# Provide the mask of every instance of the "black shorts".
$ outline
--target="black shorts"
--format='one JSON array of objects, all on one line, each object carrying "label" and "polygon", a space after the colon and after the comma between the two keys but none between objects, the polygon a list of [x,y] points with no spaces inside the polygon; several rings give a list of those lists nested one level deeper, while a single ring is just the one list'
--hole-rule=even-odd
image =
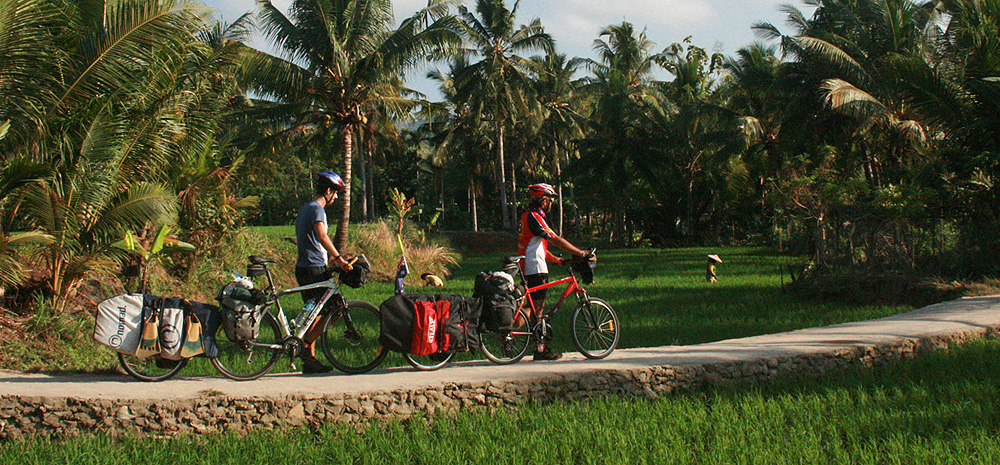
[{"label": "black shorts", "polygon": [[[537,273],[539,274],[527,275],[525,277],[525,283],[528,288],[548,283],[548,273]],[[535,308],[541,309],[543,307],[547,292],[547,289],[543,289],[531,293],[531,298]]]},{"label": "black shorts", "polygon": [[[324,281],[331,278],[332,274],[327,267],[297,267],[295,269],[295,274],[298,286],[302,286],[319,282]],[[327,290],[323,288],[305,290],[300,293],[304,303],[314,299],[318,301]]]}]

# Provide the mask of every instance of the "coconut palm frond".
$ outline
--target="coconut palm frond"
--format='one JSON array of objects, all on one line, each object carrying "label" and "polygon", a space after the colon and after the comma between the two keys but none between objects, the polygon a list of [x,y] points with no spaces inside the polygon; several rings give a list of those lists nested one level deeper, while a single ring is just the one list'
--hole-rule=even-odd
[{"label": "coconut palm frond", "polygon": [[811,56],[825,61],[838,68],[856,75],[865,75],[864,67],[850,55],[840,48],[825,40],[813,37],[803,36],[789,38],[797,47]]},{"label": "coconut palm frond", "polygon": [[71,65],[69,84],[63,90],[51,110],[55,110],[71,103],[77,103],[125,86],[132,82],[148,63],[149,50],[159,50],[167,53],[185,50],[184,44],[190,41],[201,27],[201,18],[206,12],[205,8],[185,0],[165,0],[161,2],[123,2],[110,6],[105,21],[107,31],[95,31],[81,45],[80,52]]},{"label": "coconut palm frond", "polygon": [[824,101],[831,109],[847,114],[863,118],[868,118],[889,115],[889,111],[885,105],[875,97],[850,83],[839,79],[830,79],[823,82],[820,89],[825,93]]},{"label": "coconut palm frond", "polygon": [[94,213],[96,219],[88,232],[97,239],[108,242],[115,237],[120,237],[121,231],[141,229],[146,223],[169,223],[169,217],[175,207],[176,197],[172,191],[161,185],[150,183],[135,183],[123,192],[119,193],[108,199],[105,205]]}]

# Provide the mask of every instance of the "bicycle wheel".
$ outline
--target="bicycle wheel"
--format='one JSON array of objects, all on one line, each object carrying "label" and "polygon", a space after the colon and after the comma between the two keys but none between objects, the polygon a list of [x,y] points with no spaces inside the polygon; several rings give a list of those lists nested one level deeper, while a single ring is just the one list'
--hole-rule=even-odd
[{"label": "bicycle wheel", "polygon": [[431,371],[439,369],[451,361],[454,356],[453,352],[448,354],[436,354],[428,356],[422,355],[404,354],[404,357],[410,365],[419,370],[424,371]]},{"label": "bicycle wheel", "polygon": [[527,352],[533,337],[527,318],[522,310],[518,310],[514,318],[514,329],[509,332],[500,332],[484,331],[480,332],[480,348],[487,359],[494,363],[502,365],[515,363],[523,358]]},{"label": "bicycle wheel", "polygon": [[258,337],[251,341],[244,341],[236,342],[220,335],[217,340],[219,350],[217,357],[212,359],[212,363],[221,374],[228,378],[235,380],[251,380],[256,379],[269,372],[283,353],[282,335],[277,322],[272,314],[265,312],[260,325]]},{"label": "bicycle wheel", "polygon": [[331,365],[344,372],[354,374],[367,372],[378,366],[388,354],[379,341],[381,321],[378,308],[370,303],[362,301],[349,301],[342,314],[333,316],[327,320],[320,339],[321,350]]},{"label": "bicycle wheel", "polygon": [[177,360],[169,360],[154,356],[146,358],[140,358],[130,354],[118,353],[118,359],[121,366],[124,371],[137,380],[145,382],[156,382],[165,380],[170,378],[177,374],[187,363],[187,359]]},{"label": "bicycle wheel", "polygon": [[572,335],[574,343],[579,351],[586,357],[592,359],[601,359],[613,352],[619,340],[620,330],[618,318],[610,305],[600,299],[590,298],[588,302],[580,305],[572,315]]}]

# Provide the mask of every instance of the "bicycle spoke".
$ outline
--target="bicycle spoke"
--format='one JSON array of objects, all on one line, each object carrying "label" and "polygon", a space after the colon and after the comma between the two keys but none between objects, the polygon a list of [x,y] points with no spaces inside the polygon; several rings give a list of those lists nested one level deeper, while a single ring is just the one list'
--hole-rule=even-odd
[{"label": "bicycle spoke", "polygon": [[379,341],[381,323],[379,311],[374,305],[363,301],[349,301],[346,308],[334,311],[342,312],[328,320],[318,342],[325,357],[337,369],[347,373],[362,373],[372,370],[382,362],[387,354]]},{"label": "bicycle spoke", "polygon": [[599,299],[590,298],[589,302],[578,307],[572,316],[572,333],[574,341],[579,351],[588,358],[603,358],[612,352],[618,343],[619,335],[619,326],[617,322],[617,317],[609,305]]},{"label": "bicycle spoke", "polygon": [[231,341],[225,337],[216,338],[219,348],[218,358],[211,359],[218,371],[228,378],[236,380],[250,380],[258,378],[270,371],[283,352],[282,335],[277,322],[271,314],[265,312],[261,322],[258,337],[253,341]]}]

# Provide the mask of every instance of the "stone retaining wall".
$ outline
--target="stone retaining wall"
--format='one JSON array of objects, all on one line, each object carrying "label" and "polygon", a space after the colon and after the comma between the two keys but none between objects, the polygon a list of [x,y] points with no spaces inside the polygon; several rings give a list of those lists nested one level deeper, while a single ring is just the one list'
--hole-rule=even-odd
[{"label": "stone retaining wall", "polygon": [[401,419],[417,413],[453,413],[463,409],[491,409],[513,407],[525,402],[550,402],[555,400],[610,396],[651,398],[677,391],[689,391],[715,386],[766,382],[780,376],[818,376],[833,370],[878,364],[977,338],[994,336],[998,327],[904,341],[885,345],[861,345],[825,353],[679,367],[661,366],[629,370],[607,370],[583,374],[548,376],[512,382],[463,383],[405,391],[378,392],[323,397],[289,396],[278,398],[234,398],[209,394],[196,399],[180,400],[120,400],[0,396],[0,441],[35,436],[65,436],[91,432],[171,434],[180,433],[204,433],[297,425],[317,425],[329,422],[356,423],[370,420]]}]

